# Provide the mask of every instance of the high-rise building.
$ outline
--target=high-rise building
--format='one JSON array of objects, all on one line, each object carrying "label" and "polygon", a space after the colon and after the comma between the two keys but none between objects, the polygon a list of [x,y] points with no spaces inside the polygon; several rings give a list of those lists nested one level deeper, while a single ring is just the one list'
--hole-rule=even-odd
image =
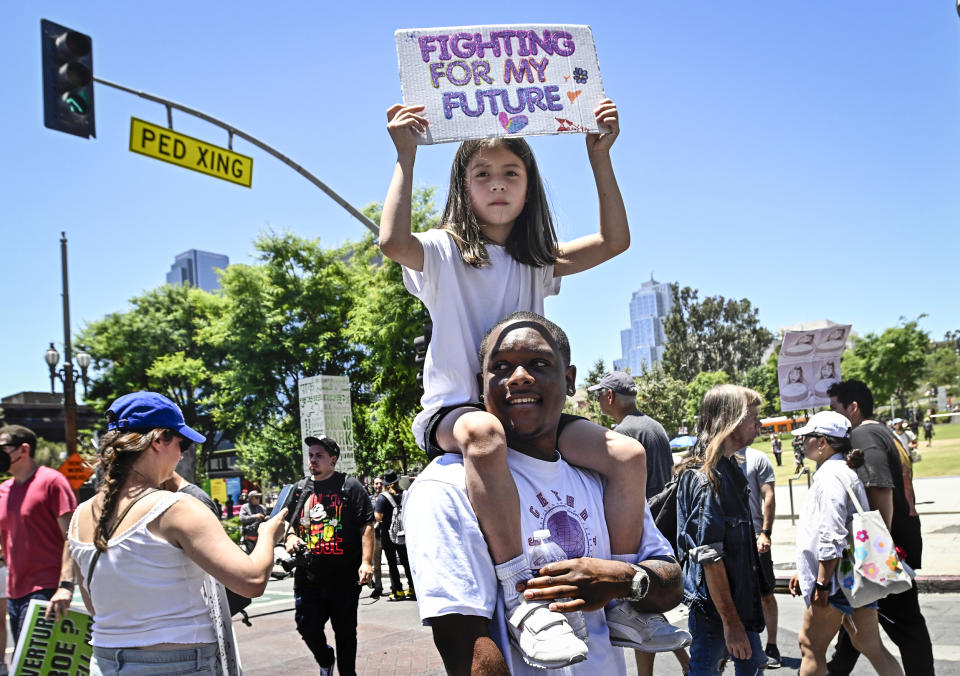
[{"label": "high-rise building", "polygon": [[630,327],[621,331],[621,340],[622,358],[614,361],[614,369],[619,370],[628,370],[635,375],[651,368],[661,361],[667,340],[662,323],[672,308],[672,296],[669,284],[656,282],[651,275],[651,280],[642,283],[641,289],[633,293],[630,303]]},{"label": "high-rise building", "polygon": [[191,249],[176,256],[174,262],[166,276],[166,283],[176,285],[187,284],[208,291],[218,290],[220,287],[215,268],[224,269],[229,265],[229,258],[225,255],[193,249]]}]

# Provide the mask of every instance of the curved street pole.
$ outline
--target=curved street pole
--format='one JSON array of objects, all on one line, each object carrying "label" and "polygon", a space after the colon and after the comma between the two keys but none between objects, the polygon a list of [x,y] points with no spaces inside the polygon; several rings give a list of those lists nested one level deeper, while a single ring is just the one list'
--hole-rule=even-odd
[{"label": "curved street pole", "polygon": [[95,82],[114,88],[163,105],[167,107],[168,127],[172,129],[172,116],[171,109],[176,109],[196,117],[226,130],[229,135],[228,146],[232,151],[232,139],[234,135],[243,139],[271,155],[292,168],[324,192],[353,216],[375,235],[379,234],[378,226],[318,178],[303,167],[272,147],[256,138],[220,120],[200,111],[166,99],[142,91],[138,91],[94,76]]}]

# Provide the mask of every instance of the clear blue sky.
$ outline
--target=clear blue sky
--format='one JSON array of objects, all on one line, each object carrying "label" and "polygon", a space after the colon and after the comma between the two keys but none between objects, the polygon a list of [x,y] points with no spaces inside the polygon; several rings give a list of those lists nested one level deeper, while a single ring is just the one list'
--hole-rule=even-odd
[{"label": "clear blue sky", "polygon": [[[560,1],[504,6],[290,2],[189,3],[176,0],[148,7],[137,3],[7,2],[0,29],[0,58],[6,65],[0,214],[4,267],[0,297],[5,317],[0,346],[0,395],[49,387],[43,353],[49,341],[62,342],[58,238],[62,228],[69,236],[73,328],[128,307],[128,299],[163,282],[174,255],[192,247],[224,253],[235,263],[249,262],[257,232],[287,229],[333,246],[366,232],[347,213],[290,169],[240,140],[234,148],[255,158],[250,190],[128,152],[129,117],[165,124],[164,108],[102,86],[96,88],[97,139],[88,141],[44,128],[42,121],[39,22],[44,17],[92,35],[96,75],[202,109],[266,141],[310,169],[357,207],[383,199],[394,162],[383,111],[400,97],[393,32],[399,28],[500,23],[586,23],[593,28],[604,84],[622,113],[622,133],[612,152],[634,234],[630,251],[598,268],[564,280],[561,296],[547,303],[547,313],[569,332],[581,376],[598,356],[609,362],[620,355],[619,331],[628,325],[629,295],[651,276],[699,288],[702,294],[751,299],[768,328],[824,318],[851,324],[861,335],[927,312],[921,325],[935,337],[960,326],[957,309],[960,197],[960,24],[953,0],[855,3],[648,1],[608,6]],[[532,139],[564,240],[596,229],[596,199],[581,137]],[[439,186],[441,205],[454,145],[422,148],[416,165],[419,184]],[[226,132],[176,113],[176,130],[225,146]]]}]

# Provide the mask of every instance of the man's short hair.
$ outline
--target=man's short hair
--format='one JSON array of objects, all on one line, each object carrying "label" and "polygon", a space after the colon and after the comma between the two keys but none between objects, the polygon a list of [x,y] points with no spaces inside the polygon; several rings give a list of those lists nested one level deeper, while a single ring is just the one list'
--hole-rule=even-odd
[{"label": "man's short hair", "polygon": [[526,321],[540,325],[549,333],[561,355],[565,367],[570,365],[571,355],[569,341],[564,331],[558,326],[541,315],[526,311],[519,311],[511,314],[499,321],[486,332],[481,341],[478,353],[479,361],[482,370],[485,357],[489,349],[490,338],[498,328],[510,323]]},{"label": "man's short hair", "polygon": [[852,379],[833,383],[827,390],[828,396],[836,398],[844,407],[848,407],[854,401],[858,403],[859,409],[862,416],[866,419],[870,419],[873,417],[874,401],[872,393],[870,389],[863,381]]},{"label": "man's short hair", "polygon": [[338,457],[340,456],[340,449],[336,441],[326,435],[319,437],[313,436],[307,437],[304,441],[308,448],[314,445],[321,445],[327,450],[330,455]]},{"label": "man's short hair", "polygon": [[9,436],[11,445],[19,446],[26,442],[29,446],[29,455],[33,458],[37,444],[37,436],[33,431],[26,427],[19,425],[6,425],[0,429],[0,436],[5,435]]}]

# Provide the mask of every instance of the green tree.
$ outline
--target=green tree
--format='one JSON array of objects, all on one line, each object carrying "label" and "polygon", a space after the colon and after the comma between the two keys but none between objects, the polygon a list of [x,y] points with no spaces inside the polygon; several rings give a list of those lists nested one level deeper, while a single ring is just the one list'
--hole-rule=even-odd
[{"label": "green tree", "polygon": [[224,355],[219,349],[197,339],[197,332],[219,318],[224,306],[223,299],[218,295],[188,286],[164,285],[130,300],[131,308],[124,312],[113,313],[86,325],[76,338],[77,344],[84,344],[94,358],[94,375],[86,401],[101,411],[120,395],[139,390],[156,391],[170,398],[181,408],[187,424],[206,436],[208,440],[186,458],[185,477],[195,480],[194,462],[203,468],[209,456],[229,429],[217,424],[209,398],[213,387],[212,374],[222,366]]},{"label": "green tree", "polygon": [[[613,419],[603,413],[600,408],[599,402],[588,390],[587,395],[587,402],[586,417],[596,423],[605,427],[611,427],[616,423]],[[590,386],[596,385],[608,371],[602,358],[598,358],[591,367],[580,387],[587,391]],[[573,412],[582,416],[583,411]]]},{"label": "green tree", "polygon": [[[676,436],[679,428],[684,422],[685,414],[685,403],[688,395],[686,384],[666,373],[658,363],[653,369],[645,371],[634,379],[638,387],[637,400],[638,409],[661,423],[670,437]],[[692,418],[686,420],[686,424],[692,429],[694,422]]]},{"label": "green tree", "polygon": [[685,408],[687,418],[691,423],[698,417],[700,408],[704,395],[712,388],[717,385],[731,383],[730,377],[724,370],[698,373],[688,387]]},{"label": "green tree", "polygon": [[763,364],[751,367],[739,378],[739,384],[752,389],[761,394],[764,400],[760,410],[761,416],[766,417],[774,416],[780,414],[779,385],[777,375],[777,367],[778,355],[773,352]]},{"label": "green tree", "polygon": [[960,383],[960,356],[955,345],[947,344],[941,344],[935,349],[928,353],[925,360],[923,379],[930,387],[945,386],[956,388]]},{"label": "green tree", "polygon": [[759,324],[757,311],[747,299],[729,300],[717,295],[699,300],[699,291],[672,284],[673,306],[663,325],[667,341],[663,359],[664,370],[673,377],[689,383],[701,372],[724,370],[732,380],[752,366],[759,365],[763,353],[773,340],[773,334]]},{"label": "green tree", "polygon": [[237,448],[242,467],[268,481],[288,481],[302,475],[298,379],[319,374],[350,376],[353,402],[363,404],[369,396],[360,377],[360,363],[365,355],[347,339],[344,329],[355,294],[342,250],[324,250],[317,240],[307,240],[289,233],[261,235],[255,242],[259,265],[232,265],[220,276],[225,305],[220,315],[200,332],[201,341],[225,354],[223,366],[212,376],[215,388],[210,400],[215,405],[215,421],[221,428],[238,430]]},{"label": "green tree", "polygon": [[[346,327],[346,337],[358,346],[364,356],[357,367],[369,392],[368,400],[354,407],[357,447],[365,449],[357,468],[370,473],[392,468],[405,472],[413,466],[426,464],[426,454],[418,447],[411,430],[412,419],[420,408],[419,401],[423,391],[416,379],[414,339],[423,333],[423,324],[430,319],[426,309],[403,285],[401,266],[383,256],[372,235],[351,246],[348,267],[355,292]],[[412,196],[412,230],[418,232],[434,227],[440,222],[433,201],[434,189],[417,189]],[[379,224],[382,205],[373,205],[364,210],[367,216]]]},{"label": "green tree", "polygon": [[905,321],[901,318],[901,325],[884,330],[881,334],[869,333],[862,337],[855,339],[852,350],[847,350],[842,361],[843,378],[848,379],[854,378],[862,380],[870,387],[877,405],[884,404],[893,394],[898,400],[901,408],[906,408],[908,396],[915,390],[923,375],[929,341],[929,335],[918,326],[918,320]]}]

